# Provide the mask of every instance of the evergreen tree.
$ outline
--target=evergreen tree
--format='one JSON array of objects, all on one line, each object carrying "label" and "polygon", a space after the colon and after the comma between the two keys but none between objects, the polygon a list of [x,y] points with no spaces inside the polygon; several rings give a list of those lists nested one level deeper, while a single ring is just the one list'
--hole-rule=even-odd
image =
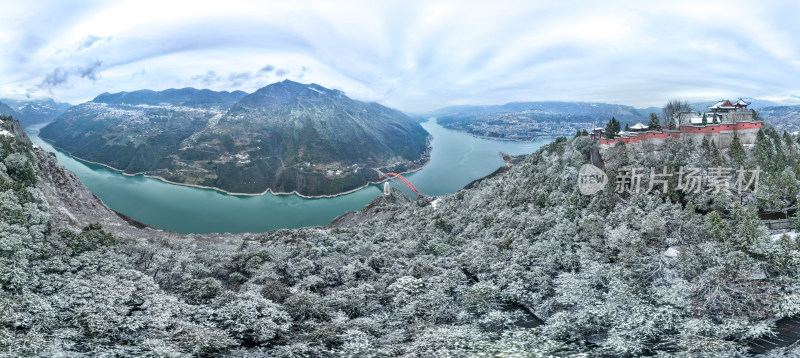
[{"label": "evergreen tree", "polygon": [[702,123],[704,126],[708,124],[707,116],[704,112],[702,119]]},{"label": "evergreen tree", "polygon": [[714,113],[713,119],[713,123],[718,125],[719,121],[718,117],[716,113]]},{"label": "evergreen tree", "polygon": [[703,154],[704,158],[708,158],[710,156],[711,150],[710,145],[708,139],[704,136],[701,142],[700,148]]},{"label": "evergreen tree", "polygon": [[760,166],[763,170],[773,170],[773,162],[772,158],[774,153],[772,141],[767,137],[763,128],[758,131],[755,146],[755,153],[757,161]]},{"label": "evergreen tree", "polygon": [[786,147],[788,148],[792,148],[794,144],[794,141],[788,131],[784,130],[783,135],[783,139]]},{"label": "evergreen tree", "polygon": [[654,113],[650,113],[648,119],[648,129],[654,130],[660,127],[660,121],[658,116]]},{"label": "evergreen tree", "polygon": [[580,137],[581,135],[581,131],[579,130],[577,130],[575,136],[574,134],[574,138]]},{"label": "evergreen tree", "polygon": [[613,139],[620,131],[621,129],[621,124],[612,115],[612,119],[607,123],[605,131],[605,137],[609,139]]},{"label": "evergreen tree", "polygon": [[720,214],[716,211],[712,211],[712,212],[706,215],[704,221],[704,227],[707,235],[712,238],[720,242],[724,242],[728,238],[731,236],[730,228],[728,222],[722,218]]},{"label": "evergreen tree", "polygon": [[587,131],[585,130],[587,129],[583,129],[581,133],[582,136],[587,136],[589,135]]},{"label": "evergreen tree", "polygon": [[786,154],[784,150],[783,142],[783,138],[775,132],[772,138],[773,145],[774,151],[773,163],[774,169],[779,171],[784,169],[786,165]]},{"label": "evergreen tree", "polygon": [[721,154],[718,147],[715,143],[711,142],[709,142],[710,152],[710,160],[712,165],[716,167],[720,167],[724,165],[725,165],[725,161]]},{"label": "evergreen tree", "polygon": [[612,122],[610,120],[609,123],[608,121],[604,130],[604,137],[608,139],[613,139],[615,135],[613,128]]},{"label": "evergreen tree", "polygon": [[794,217],[792,221],[793,225],[793,228],[798,231],[800,231],[800,198],[795,204],[795,205],[797,209],[795,213]]},{"label": "evergreen tree", "polygon": [[734,131],[734,136],[732,141],[728,150],[728,155],[731,161],[737,168],[745,165],[746,154],[743,146],[738,136],[737,132]]},{"label": "evergreen tree", "polygon": [[625,126],[625,131],[630,131],[630,128],[628,123],[626,123]]}]

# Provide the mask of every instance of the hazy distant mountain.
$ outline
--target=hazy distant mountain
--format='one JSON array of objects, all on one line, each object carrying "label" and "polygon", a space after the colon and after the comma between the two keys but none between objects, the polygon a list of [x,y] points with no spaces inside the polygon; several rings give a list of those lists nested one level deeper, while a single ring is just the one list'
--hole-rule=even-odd
[{"label": "hazy distant mountain", "polygon": [[[582,102],[548,102],[515,102],[502,105],[476,106],[469,105],[448,107],[429,113],[428,116],[436,117],[439,123],[448,128],[465,131],[476,135],[504,139],[517,139],[526,140],[543,136],[552,136],[569,135],[593,125],[602,126],[613,117],[625,124],[633,124],[637,122],[647,123],[649,114],[654,113],[661,117],[662,111],[661,107],[636,108],[624,105]],[[774,102],[749,98],[743,98],[752,104],[748,108],[757,110],[766,119],[777,126],[800,130],[799,120],[792,120],[797,114],[795,107],[776,107]],[[693,109],[699,111],[705,110],[718,101],[690,103]]]},{"label": "hazy distant mountain", "polygon": [[16,112],[8,105],[6,103],[0,102],[0,115],[7,116],[12,116],[16,118],[18,116]]},{"label": "hazy distant mountain", "polygon": [[261,193],[268,189],[278,192],[296,191],[305,195],[329,195],[355,189],[379,177],[372,168],[382,168],[387,171],[403,171],[422,166],[427,152],[427,132],[407,115],[380,105],[352,100],[339,91],[317,85],[283,81],[265,87],[248,96],[243,92],[219,92],[192,89],[104,94],[87,103],[74,107],[41,131],[41,136],[79,157],[109,165],[129,173],[145,172],[176,182],[214,187],[237,193]]},{"label": "hazy distant mountain", "polygon": [[69,103],[57,102],[52,99],[48,98],[47,99],[31,100],[0,99],[0,101],[5,102],[15,110],[14,118],[18,120],[23,127],[41,123],[46,123],[50,122],[63,113],[72,106]]},{"label": "hazy distant mountain", "polygon": [[633,122],[646,119],[648,113],[640,113],[636,108],[624,105],[602,103],[545,101],[546,102],[514,102],[501,105],[473,106],[469,105],[448,107],[434,111],[432,115],[438,118],[440,124],[463,120],[467,120],[475,117],[501,113],[509,113],[524,112],[536,114],[549,119],[562,118],[566,121],[606,121],[614,117],[623,122]]},{"label": "hazy distant mountain", "polygon": [[800,131],[800,105],[794,105],[792,106],[779,106],[767,107],[757,110],[758,115],[765,120],[765,122],[775,127],[780,130],[786,130],[790,132]]},{"label": "hazy distant mountain", "polygon": [[634,107],[614,104],[579,102],[515,102],[502,105],[482,106],[462,106],[448,107],[435,111],[429,115],[437,118],[438,123],[448,128],[464,131],[478,136],[502,139],[529,140],[539,137],[550,137],[571,135],[578,131],[596,125],[600,125],[614,117],[623,123],[633,124],[640,121],[646,121],[649,112],[642,113]]},{"label": "hazy distant mountain", "polygon": [[637,108],[637,111],[646,116],[643,118],[647,118],[648,117],[650,113],[654,113],[661,117],[662,113],[662,107],[649,107],[645,108]]},{"label": "hazy distant mountain", "polygon": [[105,93],[99,95],[91,102],[115,105],[126,105],[175,106],[197,108],[228,108],[234,104],[248,93],[241,91],[228,92],[224,91],[219,92],[206,89],[182,88],[184,89],[169,89],[161,91],[141,90],[130,92],[123,92],[111,94]]}]

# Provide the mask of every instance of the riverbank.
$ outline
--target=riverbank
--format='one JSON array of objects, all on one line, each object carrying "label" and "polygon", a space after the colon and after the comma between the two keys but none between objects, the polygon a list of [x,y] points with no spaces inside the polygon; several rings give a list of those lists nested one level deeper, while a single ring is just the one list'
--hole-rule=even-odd
[{"label": "riverbank", "polygon": [[[40,137],[54,148],[65,153],[71,157],[81,162],[99,165],[117,172],[125,176],[134,177],[140,175],[147,178],[156,179],[169,184],[216,191],[233,196],[255,197],[265,195],[269,193],[273,195],[295,195],[302,198],[307,199],[332,198],[353,193],[366,188],[371,185],[380,184],[390,179],[389,178],[373,182],[369,181],[364,185],[341,193],[321,195],[305,195],[296,191],[288,192],[276,192],[269,188],[263,192],[257,193],[243,193],[231,192],[220,188],[196,184],[184,183],[172,181],[156,175],[147,174],[147,172],[129,173],[125,173],[124,171],[106,164],[92,161],[74,155],[68,151],[55,145],[51,142],[45,139]],[[428,143],[428,147],[426,150],[427,159],[421,166],[414,169],[401,172],[398,174],[410,174],[421,170],[431,162],[432,136]]]},{"label": "riverbank", "polygon": [[[381,185],[369,185],[354,192],[327,198],[307,198],[297,195],[276,195],[246,196],[228,195],[217,190],[170,183],[141,175],[135,176],[124,175],[103,165],[94,165],[73,157],[38,137],[34,127],[26,130],[30,138],[44,150],[55,153],[60,163],[67,169],[76,174],[85,185],[110,208],[143,223],[182,234],[227,233],[254,233],[311,226],[323,226],[344,213],[360,210],[382,193]],[[422,125],[435,138],[430,155],[414,163],[412,170],[397,169],[423,193],[433,196],[455,193],[473,180],[482,178],[504,165],[498,152],[508,153],[515,156],[536,151],[551,140],[538,140],[531,143],[482,139],[457,131],[444,128],[432,120]],[[391,185],[412,196],[401,185]]]},{"label": "riverbank", "polygon": [[554,138],[553,136],[541,136],[533,137],[530,139],[518,139],[504,138],[485,136],[475,134],[461,129],[446,127],[443,128],[467,134],[474,137],[484,139],[496,140],[509,141],[525,143],[530,143],[537,140],[547,139]]}]

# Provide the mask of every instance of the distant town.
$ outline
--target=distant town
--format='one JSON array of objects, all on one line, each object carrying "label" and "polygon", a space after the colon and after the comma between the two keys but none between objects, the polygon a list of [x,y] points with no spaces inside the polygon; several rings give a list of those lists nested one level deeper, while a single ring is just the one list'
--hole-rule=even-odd
[{"label": "distant town", "polygon": [[592,127],[594,122],[582,116],[566,116],[545,114],[535,110],[509,113],[499,113],[481,116],[469,121],[451,123],[448,127],[465,131],[477,136],[511,140],[529,141],[541,137],[570,136],[583,129]]},{"label": "distant town", "polygon": [[[563,136],[572,137],[577,133],[585,135],[592,134],[593,138],[605,137],[604,146],[616,141],[637,142],[641,134],[653,130],[652,137],[673,131],[678,133],[681,126],[685,130],[704,131],[693,127],[706,127],[706,131],[716,131],[718,126],[724,132],[728,130],[728,123],[754,122],[759,124],[763,121],[781,130],[795,131],[799,129],[793,113],[797,108],[790,106],[774,106],[760,109],[759,114],[747,107],[752,103],[740,98],[733,101],[724,99],[704,105],[681,102],[681,107],[669,118],[663,118],[662,108],[652,108],[635,110],[631,107],[614,105],[603,105],[617,107],[595,107],[599,104],[583,104],[591,108],[570,108],[574,114],[566,112],[565,107],[576,103],[563,103],[564,108],[559,108],[552,103],[523,103],[519,105],[540,108],[519,110],[514,108],[491,108],[496,113],[472,113],[467,111],[439,119],[439,123],[448,128],[464,131],[476,136],[507,140],[528,141],[538,138]],[[608,132],[606,128],[613,120],[621,126],[617,131]]]}]

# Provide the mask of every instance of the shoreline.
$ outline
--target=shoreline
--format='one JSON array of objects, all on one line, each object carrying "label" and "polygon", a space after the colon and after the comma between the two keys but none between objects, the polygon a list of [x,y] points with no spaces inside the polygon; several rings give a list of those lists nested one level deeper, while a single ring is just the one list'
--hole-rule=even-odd
[{"label": "shoreline", "polygon": [[478,138],[494,140],[509,141],[519,142],[526,143],[530,143],[540,139],[555,138],[551,136],[545,136],[535,137],[529,140],[502,138],[483,136],[471,133],[467,131],[445,127],[443,125],[443,128],[465,133],[471,136]]},{"label": "shoreline", "polygon": [[[374,182],[369,181],[362,186],[343,192],[335,194],[315,195],[308,195],[300,194],[295,190],[291,192],[275,192],[270,188],[260,193],[240,193],[230,192],[220,188],[195,184],[183,183],[171,181],[159,176],[147,174],[146,172],[130,173],[126,173],[122,170],[118,169],[106,164],[93,161],[78,157],[63,148],[58,147],[41,137],[42,141],[47,141],[52,147],[69,155],[70,157],[83,162],[99,165],[120,173],[120,174],[131,177],[141,175],[146,178],[156,179],[169,184],[217,191],[232,196],[262,196],[270,193],[273,195],[296,195],[305,199],[313,199],[332,198],[353,193],[366,188],[372,185],[379,184],[389,180],[389,178]],[[408,174],[416,172],[422,169],[430,163],[432,158],[429,154],[427,159],[423,165],[412,170],[401,172],[398,174]],[[432,146],[428,145],[427,151],[432,153]]]}]

